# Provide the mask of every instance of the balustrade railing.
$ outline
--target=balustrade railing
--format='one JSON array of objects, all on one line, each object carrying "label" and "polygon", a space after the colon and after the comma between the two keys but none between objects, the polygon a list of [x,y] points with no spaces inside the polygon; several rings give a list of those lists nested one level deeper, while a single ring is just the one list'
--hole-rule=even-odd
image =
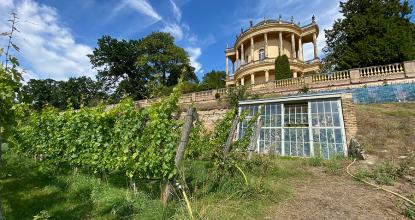
[{"label": "balustrade railing", "polygon": [[297,85],[301,85],[305,83],[305,81],[303,77],[299,77],[297,78],[293,78],[278,80],[275,81],[276,86],[279,87],[288,86]]},{"label": "balustrade railing", "polygon": [[350,71],[348,70],[344,70],[346,71],[342,71],[334,72],[330,74],[322,74],[312,75],[312,82],[319,82],[334,81],[341,80],[350,79]]},{"label": "balustrade railing", "polygon": [[[267,89],[282,88],[287,87],[287,92],[291,86],[306,85],[306,84],[312,88],[314,83],[328,82],[332,85],[336,85],[336,81],[339,81],[339,85],[344,85],[344,82],[350,80],[349,83],[353,84],[354,77],[366,78],[366,82],[370,82],[370,77],[374,77],[373,82],[380,80],[375,76],[387,76],[405,73],[406,76],[408,70],[404,69],[403,63],[396,63],[394,64],[361,68],[354,70],[347,70],[324,74],[310,75],[302,77],[271,81],[250,85],[244,85],[247,89],[253,92]],[[191,93],[183,94],[181,98],[182,102],[189,102],[199,100],[214,100],[217,92],[222,97],[227,95],[230,88],[219,88],[221,89],[210,90]],[[147,104],[158,100],[156,97],[155,99],[143,100],[136,102],[141,105],[147,105]],[[272,59],[266,59],[262,61],[250,62],[253,63],[266,62]],[[390,78],[396,79],[395,75]]]},{"label": "balustrade railing", "polygon": [[359,69],[360,77],[364,77],[364,78],[368,77],[377,76],[381,76],[395,74],[404,73],[403,63],[396,63],[394,64],[384,65],[380,66],[376,66],[361,68]]}]

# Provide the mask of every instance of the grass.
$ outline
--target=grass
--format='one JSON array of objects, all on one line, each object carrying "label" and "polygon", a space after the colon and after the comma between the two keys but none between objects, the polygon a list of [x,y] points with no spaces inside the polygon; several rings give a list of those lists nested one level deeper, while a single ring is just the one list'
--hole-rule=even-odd
[{"label": "grass", "polygon": [[[105,180],[93,174],[69,171],[65,174],[41,173],[32,159],[19,157],[7,153],[4,158],[0,175],[0,185],[1,205],[6,219],[170,219],[189,219],[189,214],[181,192],[175,192],[172,200],[167,207],[163,207],[159,200],[160,190],[160,183],[156,181],[144,181],[136,180],[138,190],[134,192],[130,189],[129,184],[121,175],[113,174],[108,174]],[[264,217],[269,208],[289,198],[293,192],[289,184],[291,180],[300,181],[310,177],[309,173],[303,168],[309,165],[308,159],[258,156],[249,161],[241,162],[237,165],[241,171],[230,172],[223,175],[217,175],[210,161],[185,161],[185,182],[181,183],[185,186],[193,216],[197,219],[254,219]]]},{"label": "grass", "polygon": [[415,141],[415,114],[415,102],[410,103],[394,103],[365,105],[356,105],[355,109],[356,113],[358,130],[357,134],[357,138],[364,148],[367,153],[378,156],[383,159],[387,159],[391,160],[402,155],[411,155],[415,153],[414,145]]}]

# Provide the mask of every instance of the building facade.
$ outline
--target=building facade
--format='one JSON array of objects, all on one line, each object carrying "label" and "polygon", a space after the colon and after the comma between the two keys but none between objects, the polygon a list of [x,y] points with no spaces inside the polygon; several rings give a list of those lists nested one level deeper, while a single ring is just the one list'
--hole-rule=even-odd
[{"label": "building facade", "polygon": [[[232,86],[256,84],[275,80],[275,59],[279,56],[284,54],[289,58],[290,68],[294,78],[302,76],[319,70],[319,63],[317,44],[316,40],[319,33],[319,28],[313,16],[311,23],[302,27],[294,23],[293,20],[289,22],[281,20],[265,20],[255,25],[251,22],[249,28],[245,31],[241,29],[241,33],[236,36],[234,46],[225,50],[226,60],[226,73],[227,75],[226,86]],[[314,58],[305,62],[303,47],[307,43],[313,43]]]}]

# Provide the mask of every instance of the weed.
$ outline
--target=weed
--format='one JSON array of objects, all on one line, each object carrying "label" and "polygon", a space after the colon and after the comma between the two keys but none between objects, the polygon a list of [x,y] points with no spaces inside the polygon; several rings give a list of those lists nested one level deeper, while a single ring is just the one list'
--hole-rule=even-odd
[{"label": "weed", "polygon": [[341,161],[339,159],[335,158],[328,160],[325,164],[325,165],[327,169],[326,169],[329,173],[333,174],[337,174],[337,175],[341,173],[342,169]]},{"label": "weed", "polygon": [[410,208],[406,208],[403,214],[410,219],[415,219],[415,207],[408,207]]}]

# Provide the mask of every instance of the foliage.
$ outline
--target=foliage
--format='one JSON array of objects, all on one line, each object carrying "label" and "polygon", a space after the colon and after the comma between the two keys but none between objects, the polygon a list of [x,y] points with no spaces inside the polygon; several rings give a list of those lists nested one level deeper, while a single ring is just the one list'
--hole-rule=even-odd
[{"label": "foliage", "polygon": [[82,107],[79,111],[69,110],[63,113],[58,112],[55,108],[47,107],[41,113],[31,112],[29,117],[20,122],[18,132],[14,135],[18,145],[18,150],[28,155],[32,155],[38,158],[40,166],[45,171],[63,169],[70,167],[97,172],[111,172],[122,171],[129,177],[169,179],[175,174],[174,155],[180,134],[177,130],[179,126],[178,121],[172,118],[178,109],[177,102],[181,92],[181,83],[174,90],[170,97],[165,98],[161,101],[152,105],[148,110],[136,109],[131,99],[126,99],[112,109],[107,109],[102,105],[95,108]]},{"label": "foliage", "polygon": [[[12,66],[6,69],[3,65],[4,64],[0,65],[0,157],[1,155],[1,145],[8,137],[12,133],[12,129],[15,124],[16,115],[15,114],[15,104],[16,97],[19,91],[21,78],[21,73],[17,69],[19,64],[16,58],[9,55],[8,59]],[[3,49],[0,49],[0,58],[3,52]]]},{"label": "foliage", "polygon": [[226,75],[225,71],[217,71],[213,70],[207,73],[203,76],[203,80],[201,84],[202,89],[205,90],[217,89],[225,87],[225,83]]},{"label": "foliage", "polygon": [[335,22],[331,30],[325,30],[326,40],[327,47],[323,50],[326,54],[325,61],[326,65],[330,66],[329,69],[335,69],[339,70],[400,62],[407,60],[411,60],[415,58],[415,48],[414,44],[415,36],[415,25],[410,21],[412,9],[407,0],[402,2],[398,0],[390,0],[386,1],[380,0],[350,0],[345,2],[340,2],[340,6],[343,17]]},{"label": "foliage", "polygon": [[227,99],[228,102],[231,107],[232,108],[236,110],[238,107],[239,101],[242,100],[249,98],[251,96],[249,92],[245,86],[238,86],[240,87],[232,88],[233,87],[228,88],[228,92]]},{"label": "foliage", "polygon": [[34,110],[40,110],[48,104],[52,106],[63,110],[68,108],[70,106],[79,109],[81,105],[92,106],[96,106],[100,101],[104,99],[106,95],[101,90],[101,85],[88,77],[83,76],[78,78],[74,77],[66,81],[56,81],[52,79],[46,79],[42,80],[32,79],[25,85],[22,88],[20,99],[22,101],[29,104]]},{"label": "foliage", "polygon": [[210,159],[211,153],[212,155],[213,145],[209,143],[210,139],[210,134],[205,127],[204,127],[202,122],[198,120],[199,121],[196,121],[192,129],[191,133],[189,137],[189,140],[186,152],[186,156],[187,158],[198,159]]},{"label": "foliage", "polygon": [[147,85],[152,81],[156,84],[164,86],[171,86],[177,84],[179,78],[183,76],[185,81],[198,82],[197,78],[194,72],[194,68],[190,66],[190,61],[187,54],[184,49],[174,44],[174,38],[168,33],[154,32],[143,38],[138,40],[118,40],[109,36],[104,36],[98,40],[98,47],[94,49],[93,54],[88,55],[93,66],[98,72],[98,80],[102,82],[107,91],[115,91],[112,96],[116,99],[128,94],[134,99],[141,99],[149,96],[152,92]]},{"label": "foliage", "polygon": [[281,56],[278,56],[275,61],[275,79],[278,80],[290,78],[292,78],[292,73],[291,73],[289,61],[287,56],[285,54]]}]

